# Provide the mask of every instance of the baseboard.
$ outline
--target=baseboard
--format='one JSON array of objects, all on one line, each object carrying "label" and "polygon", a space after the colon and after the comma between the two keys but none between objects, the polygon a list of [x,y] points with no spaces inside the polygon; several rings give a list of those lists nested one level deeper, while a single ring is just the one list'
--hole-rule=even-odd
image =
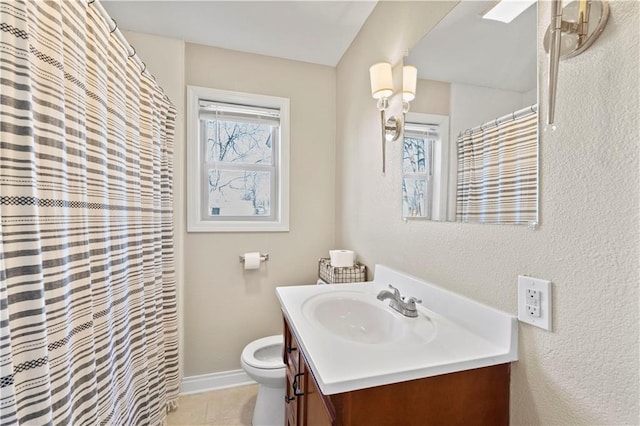
[{"label": "baseboard", "polygon": [[181,385],[181,394],[193,394],[217,390],[257,383],[246,374],[244,370],[240,369],[189,377],[183,377]]}]

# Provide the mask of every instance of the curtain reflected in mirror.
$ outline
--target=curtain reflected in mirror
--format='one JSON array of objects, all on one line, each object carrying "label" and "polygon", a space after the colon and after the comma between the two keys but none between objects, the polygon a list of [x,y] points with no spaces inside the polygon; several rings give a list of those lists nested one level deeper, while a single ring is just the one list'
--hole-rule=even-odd
[{"label": "curtain reflected in mirror", "polygon": [[537,10],[534,4],[509,23],[483,19],[482,14],[496,2],[463,0],[411,50],[404,63],[414,65],[418,68],[417,95],[406,118],[402,148],[402,214],[405,219],[419,218],[432,220],[461,222],[536,225],[538,221],[538,126],[537,103]]}]

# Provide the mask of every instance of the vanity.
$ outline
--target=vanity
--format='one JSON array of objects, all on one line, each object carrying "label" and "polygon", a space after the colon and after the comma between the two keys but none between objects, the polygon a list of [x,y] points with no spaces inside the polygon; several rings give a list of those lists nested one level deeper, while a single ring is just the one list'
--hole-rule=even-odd
[{"label": "vanity", "polygon": [[[426,282],[381,265],[376,265],[374,282],[335,285],[278,287],[276,291],[284,316],[284,341],[283,359],[286,365],[286,392],[283,396],[286,414],[286,425],[507,425],[509,421],[510,362],[517,360],[517,321],[512,316]],[[387,289],[390,283],[404,296],[419,299],[416,318],[407,317],[389,307],[389,302],[378,300],[376,296]]]}]

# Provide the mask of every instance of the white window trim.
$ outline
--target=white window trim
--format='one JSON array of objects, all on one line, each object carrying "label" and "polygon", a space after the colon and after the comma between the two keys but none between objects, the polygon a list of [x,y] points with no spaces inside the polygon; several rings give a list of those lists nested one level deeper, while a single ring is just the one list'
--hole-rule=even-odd
[{"label": "white window trim", "polygon": [[[187,232],[289,232],[289,165],[290,135],[289,98],[277,97],[214,89],[187,85]],[[201,216],[201,204],[207,201],[202,199],[202,190],[201,169],[203,162],[200,136],[199,115],[199,102],[202,99],[280,109],[280,142],[278,152],[277,192],[278,190],[276,219],[269,221],[252,219],[219,221],[203,220]]]}]

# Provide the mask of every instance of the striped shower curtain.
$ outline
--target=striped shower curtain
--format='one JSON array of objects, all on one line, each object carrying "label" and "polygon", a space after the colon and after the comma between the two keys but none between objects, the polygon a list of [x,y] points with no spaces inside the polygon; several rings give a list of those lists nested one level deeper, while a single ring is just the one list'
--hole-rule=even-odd
[{"label": "striped shower curtain", "polygon": [[1,94],[0,175],[0,424],[110,425],[161,424],[177,400],[179,378],[172,217],[172,145],[175,110],[159,88],[129,56],[94,5],[78,0],[11,0],[0,3]]},{"label": "striped shower curtain", "polygon": [[504,122],[497,121],[491,125],[470,129],[459,136],[457,143],[457,165],[456,220],[463,222],[514,224],[537,224],[537,136],[538,116],[535,106],[520,116],[515,115]]}]

